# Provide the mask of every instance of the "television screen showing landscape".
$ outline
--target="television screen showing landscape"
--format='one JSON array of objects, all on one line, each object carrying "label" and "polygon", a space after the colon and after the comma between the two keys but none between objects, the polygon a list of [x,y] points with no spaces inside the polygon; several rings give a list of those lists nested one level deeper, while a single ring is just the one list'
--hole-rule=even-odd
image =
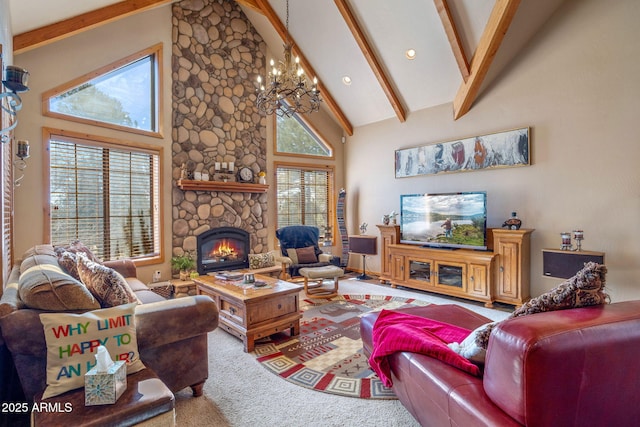
[{"label": "television screen showing landscape", "polygon": [[401,217],[402,243],[409,243],[439,246],[478,248],[486,249],[486,193],[454,193],[450,194],[429,194],[401,195]]}]

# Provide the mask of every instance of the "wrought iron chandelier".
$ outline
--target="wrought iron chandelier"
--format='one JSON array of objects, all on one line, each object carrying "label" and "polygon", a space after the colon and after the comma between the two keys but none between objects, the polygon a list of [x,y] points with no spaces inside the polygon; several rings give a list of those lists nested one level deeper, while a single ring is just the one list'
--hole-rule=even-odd
[{"label": "wrought iron chandelier", "polygon": [[321,103],[320,92],[317,87],[317,78],[313,78],[313,84],[308,81],[299,63],[299,58],[292,59],[292,45],[289,34],[289,0],[286,4],[286,31],[287,39],[284,45],[284,61],[280,61],[277,68],[273,59],[270,62],[271,69],[264,83],[261,76],[257,78],[259,89],[258,88],[257,105],[259,110],[267,115],[276,114],[281,117],[290,117],[295,114],[304,114],[318,111]]}]

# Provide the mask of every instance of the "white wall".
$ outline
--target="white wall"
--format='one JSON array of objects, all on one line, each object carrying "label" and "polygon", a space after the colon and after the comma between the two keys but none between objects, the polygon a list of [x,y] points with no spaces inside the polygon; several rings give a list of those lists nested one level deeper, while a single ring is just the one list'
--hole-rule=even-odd
[{"label": "white wall", "polygon": [[10,16],[10,7],[9,0],[0,0],[0,42],[3,46],[3,63],[6,65],[12,65],[13,59],[13,53],[12,30]]},{"label": "white wall", "polygon": [[[640,49],[639,36],[640,3],[635,0],[568,0],[521,53],[481,94],[469,113],[454,122],[450,104],[412,113],[403,125],[394,119],[356,129],[346,143],[346,161],[349,232],[356,233],[360,222],[370,223],[368,234],[375,234],[382,215],[398,208],[402,193],[482,190],[488,192],[488,226],[499,227],[512,211],[517,211],[525,228],[533,228],[531,267],[532,297],[541,294],[560,281],[543,277],[541,248],[560,248],[560,232],[583,228],[585,235],[582,249],[606,252],[607,285],[614,301],[640,298],[640,171],[637,164],[640,157],[640,142],[635,127],[640,109]],[[398,179],[394,179],[394,153],[396,149],[513,129],[531,126],[532,166],[525,167]],[[369,270],[380,271],[380,261],[378,256],[366,263]]]}]

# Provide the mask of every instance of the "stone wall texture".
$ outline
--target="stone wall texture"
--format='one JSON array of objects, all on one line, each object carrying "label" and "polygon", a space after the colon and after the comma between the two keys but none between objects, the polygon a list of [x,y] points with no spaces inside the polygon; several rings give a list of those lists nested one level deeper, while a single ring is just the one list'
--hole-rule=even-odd
[{"label": "stone wall texture", "polygon": [[238,227],[250,232],[252,253],[260,253],[268,250],[267,233],[267,194],[193,191],[184,191],[176,186],[183,164],[189,171],[204,171],[213,176],[213,162],[234,162],[236,171],[242,166],[251,167],[255,176],[266,169],[266,118],[259,113],[256,104],[256,77],[265,71],[266,45],[234,0],[186,0],[174,4],[172,20],[173,33],[172,56],[172,174],[173,178],[172,199],[173,238],[172,251],[174,256],[188,252],[196,256],[196,236],[210,229],[223,226]]}]

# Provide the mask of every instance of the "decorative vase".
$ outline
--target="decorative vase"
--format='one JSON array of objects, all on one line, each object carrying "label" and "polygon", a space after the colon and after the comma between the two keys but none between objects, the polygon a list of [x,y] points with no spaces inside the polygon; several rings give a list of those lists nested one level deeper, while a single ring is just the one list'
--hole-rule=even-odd
[{"label": "decorative vase", "polygon": [[502,226],[512,230],[519,230],[521,226],[522,222],[517,216],[517,212],[511,212],[511,217],[504,222]]},{"label": "decorative vase", "polygon": [[262,176],[260,176],[258,180],[259,184],[261,184],[265,185],[266,183],[266,177]]}]

